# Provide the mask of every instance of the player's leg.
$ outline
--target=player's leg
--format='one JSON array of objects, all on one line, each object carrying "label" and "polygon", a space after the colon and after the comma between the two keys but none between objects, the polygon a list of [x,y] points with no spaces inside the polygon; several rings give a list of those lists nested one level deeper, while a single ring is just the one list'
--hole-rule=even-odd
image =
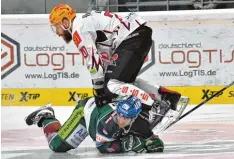
[{"label": "player's leg", "polygon": [[84,119],[84,115],[83,108],[84,110],[84,105],[78,104],[74,110],[73,111],[71,115],[65,123],[65,124],[61,126],[60,122],[55,118],[54,112],[51,106],[48,105],[37,110],[33,112],[29,115],[26,118],[26,122],[28,125],[37,124],[38,126],[43,128],[43,131],[48,142],[49,146],[49,147],[52,151],[59,152],[65,152],[75,148],[79,146],[79,145],[86,137],[88,135]]},{"label": "player's leg", "polygon": [[[113,92],[115,86],[116,81],[112,80],[114,79],[121,81],[125,83],[133,83],[135,80],[140,70],[149,51],[152,44],[152,29],[146,26],[142,26],[137,29],[124,40],[116,50],[114,53],[115,58],[114,65],[112,65],[108,66],[106,73],[107,80],[110,79],[109,85],[109,89],[113,89],[110,91]],[[158,96],[157,100],[161,100],[167,101],[170,106],[173,110],[176,110],[176,105],[180,98],[180,93],[170,90],[166,89],[166,88],[159,86],[157,90],[155,91]],[[133,85],[131,89],[132,90],[136,89],[135,90],[140,91],[139,94],[143,94],[144,98],[142,98],[141,95],[137,95],[142,101],[144,104],[151,105],[153,101],[148,98],[146,93],[150,93],[144,90],[141,90],[137,89]],[[149,100],[147,103],[144,99],[146,99],[145,98]],[[123,89],[127,89],[126,87]],[[111,87],[114,86],[113,88]],[[125,91],[127,90],[122,90]]]},{"label": "player's leg", "polygon": [[[105,77],[106,77],[106,81],[107,85],[106,93],[111,92],[110,95],[114,94],[119,95],[128,95],[132,94],[140,99],[143,104],[143,109],[149,109],[149,110],[153,107],[157,107],[158,113],[159,115],[156,122],[160,122],[160,121],[170,108],[171,107],[165,104],[160,104],[161,101],[153,100],[148,93],[132,84],[135,80],[140,70],[149,51],[152,44],[152,29],[146,26],[142,26],[137,29],[124,40],[119,46],[116,50],[113,56],[115,57],[114,64],[108,66]],[[155,117],[150,119],[156,119]]]},{"label": "player's leg", "polygon": [[[166,88],[164,88],[164,87],[149,83],[148,81],[143,80],[139,78],[138,77],[134,83],[134,85],[135,85],[140,88],[149,93],[153,99],[167,101],[167,103],[172,103],[175,105],[170,107],[175,109],[173,109],[167,112],[162,120],[158,124],[154,125],[152,125],[152,130],[153,128],[154,133],[158,134],[159,132],[163,131],[172,124],[180,117],[187,106],[189,101],[189,98],[184,96],[181,96],[180,93],[173,91],[169,90],[167,91],[171,93],[170,94],[162,93],[161,90]],[[151,111],[147,112],[145,110],[144,114],[146,117],[149,116],[151,120],[151,121],[156,121],[157,116],[155,111]],[[151,118],[156,118],[153,120]],[[173,100],[176,100],[174,103]]]},{"label": "player's leg", "polygon": [[140,70],[144,62],[144,60],[148,53],[152,44],[152,40],[151,36],[152,36],[152,29],[146,26],[142,26],[137,29],[124,40],[118,47],[115,51],[113,55],[114,61],[113,60],[113,65],[109,65],[106,72],[106,77],[109,79],[116,79],[123,82],[130,83],[134,82],[136,77]]},{"label": "player's leg", "polygon": [[144,62],[144,60],[148,53],[152,44],[152,37],[151,39],[152,32],[151,28],[150,28],[146,26],[142,26],[137,29],[124,40],[118,47],[115,51],[113,57],[115,57],[113,63],[113,65],[108,66],[106,71],[105,78],[107,86],[105,92],[110,94],[110,96],[114,94],[118,95],[133,94],[138,97],[141,101],[147,105],[151,106],[152,105],[154,101],[148,96],[148,98],[142,98],[143,94],[147,96],[147,93],[133,85],[131,84],[135,81],[136,77],[140,70]]},{"label": "player's leg", "polygon": [[[116,50],[114,54],[115,60],[113,65],[108,66],[106,73],[107,88],[106,92],[110,92],[118,95],[126,95],[132,94],[138,97],[145,106],[149,106],[151,110],[151,106],[158,108],[151,111],[157,111],[156,113],[159,117],[150,119],[159,119],[152,122],[154,125],[158,124],[170,108],[171,105],[174,110],[173,106],[176,101],[173,101],[173,104],[168,104],[163,101],[153,100],[148,93],[132,84],[135,80],[140,70],[149,51],[152,44],[152,29],[146,26],[141,26],[130,35],[120,45]],[[168,93],[161,87],[158,92],[162,94],[162,89],[164,94]]]},{"label": "player's leg", "polygon": [[181,95],[180,93],[166,88],[161,86],[159,86],[156,84],[151,84],[147,81],[143,80],[139,78],[138,77],[134,83],[134,85],[140,88],[151,95],[152,98],[156,100],[163,100],[167,102],[170,105],[171,109],[176,110],[177,105],[179,100],[180,100]]}]

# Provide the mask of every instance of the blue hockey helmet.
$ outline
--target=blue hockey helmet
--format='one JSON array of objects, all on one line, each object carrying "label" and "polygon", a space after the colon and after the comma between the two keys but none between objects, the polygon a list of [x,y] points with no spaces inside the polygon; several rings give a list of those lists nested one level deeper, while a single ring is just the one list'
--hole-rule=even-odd
[{"label": "blue hockey helmet", "polygon": [[138,98],[131,95],[129,96],[127,96],[122,99],[117,105],[117,113],[127,118],[133,118],[137,117],[137,116],[142,110],[142,105],[140,99],[138,99]]}]

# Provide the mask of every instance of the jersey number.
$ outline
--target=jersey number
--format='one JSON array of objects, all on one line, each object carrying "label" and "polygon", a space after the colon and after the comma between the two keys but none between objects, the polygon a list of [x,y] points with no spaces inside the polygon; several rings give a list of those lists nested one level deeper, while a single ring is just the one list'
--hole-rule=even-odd
[{"label": "jersey number", "polygon": [[[124,22],[123,19],[116,14],[111,13],[106,11],[105,13],[104,11],[104,15],[111,18],[114,16],[125,26],[127,30],[130,30],[130,23],[129,22],[127,23]],[[87,13],[83,15],[82,18],[86,18],[92,14],[89,13]],[[103,11],[94,11],[97,13],[101,13]]]},{"label": "jersey number", "polygon": [[127,30],[130,30],[130,23],[129,22],[127,23],[124,22],[123,19],[116,14],[113,14],[109,12],[105,12],[104,15],[111,18],[114,16],[125,26]]}]

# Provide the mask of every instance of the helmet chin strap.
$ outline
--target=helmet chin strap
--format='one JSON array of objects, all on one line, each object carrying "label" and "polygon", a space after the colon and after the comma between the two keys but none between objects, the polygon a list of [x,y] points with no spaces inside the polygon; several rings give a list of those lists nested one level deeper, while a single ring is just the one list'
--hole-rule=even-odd
[{"label": "helmet chin strap", "polygon": [[62,30],[68,31],[72,36],[71,27],[71,20],[69,20],[70,24],[69,22],[69,27],[66,29],[61,23],[61,27],[64,29]]},{"label": "helmet chin strap", "polygon": [[127,127],[126,125],[123,129],[125,134],[126,133],[127,134],[130,130],[133,123],[137,117],[133,118],[132,118],[128,127],[128,129],[125,129],[125,127]]}]

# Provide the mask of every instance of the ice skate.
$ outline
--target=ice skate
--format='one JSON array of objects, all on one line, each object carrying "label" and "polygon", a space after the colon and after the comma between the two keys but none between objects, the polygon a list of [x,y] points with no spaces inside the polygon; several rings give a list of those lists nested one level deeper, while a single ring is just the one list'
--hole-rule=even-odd
[{"label": "ice skate", "polygon": [[153,128],[160,122],[161,122],[161,121],[165,115],[170,109],[170,107],[165,101],[161,101],[155,100],[155,101],[152,106],[151,110],[149,112],[149,119],[150,127]]},{"label": "ice skate", "polygon": [[181,95],[179,92],[174,91],[167,89],[163,87],[160,87],[158,91],[159,93],[160,95],[161,93],[161,100],[167,102],[170,106],[172,110],[176,110],[177,109],[177,105],[180,99]]},{"label": "ice skate", "polygon": [[51,104],[48,104],[36,110],[27,116],[25,119],[26,124],[30,126],[31,125],[35,124],[36,125],[37,123],[38,127],[42,127],[42,121],[46,118],[54,118],[54,111],[52,107],[51,108]]},{"label": "ice skate", "polygon": [[[165,130],[179,120],[179,118],[183,113],[189,102],[189,98],[187,97],[181,96],[180,100],[178,101],[177,108],[176,110],[169,109],[165,114],[160,121],[161,122],[157,122],[157,124],[152,125],[152,131],[155,133],[153,134],[158,134],[163,131]],[[154,118],[158,118],[157,115],[158,114],[154,112],[156,111],[152,111],[153,109],[149,112],[149,116],[154,116]]]}]

